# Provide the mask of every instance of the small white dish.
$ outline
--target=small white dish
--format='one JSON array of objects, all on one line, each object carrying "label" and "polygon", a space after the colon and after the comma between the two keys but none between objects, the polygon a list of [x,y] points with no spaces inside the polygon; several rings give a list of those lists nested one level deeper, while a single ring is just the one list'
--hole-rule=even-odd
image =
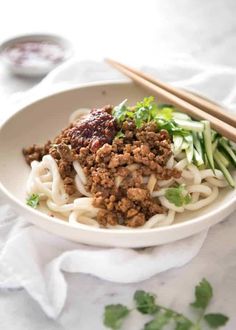
[{"label": "small white dish", "polygon": [[32,77],[40,76],[44,76],[57,66],[71,57],[73,52],[71,43],[66,39],[56,35],[40,34],[34,34],[30,35],[25,35],[7,40],[0,45],[0,55],[5,65],[10,72],[17,75]]},{"label": "small white dish", "polygon": [[131,105],[146,96],[147,92],[130,82],[118,83],[106,83],[88,84],[75,88],[66,90],[43,98],[21,109],[7,120],[0,128],[0,189],[8,198],[13,207],[28,221],[52,233],[71,240],[92,245],[138,248],[163,244],[175,241],[195,234],[221,221],[231,213],[236,207],[236,190],[228,188],[222,189],[219,196],[215,202],[201,210],[192,212],[186,212],[178,217],[172,226],[149,229],[105,229],[86,226],[78,227],[67,222],[33,209],[25,204],[26,194],[26,183],[30,170],[22,154],[22,148],[34,144],[42,144],[49,139],[55,137],[60,130],[67,126],[69,115],[78,108],[97,107],[107,104],[117,104],[126,97]]}]

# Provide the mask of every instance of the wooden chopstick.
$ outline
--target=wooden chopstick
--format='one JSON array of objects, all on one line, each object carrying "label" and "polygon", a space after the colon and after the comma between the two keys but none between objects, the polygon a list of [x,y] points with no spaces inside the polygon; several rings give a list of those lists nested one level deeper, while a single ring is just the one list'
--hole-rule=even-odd
[{"label": "wooden chopstick", "polygon": [[143,87],[153,94],[158,96],[162,101],[167,102],[175,106],[181,110],[185,113],[196,119],[201,120],[207,120],[211,123],[211,127],[222,135],[235,142],[236,142],[236,128],[229,124],[216,117],[196,106],[191,103],[189,103],[185,100],[165,89],[144,78],[136,73],[137,72],[132,71],[126,66],[110,59],[106,59],[107,62],[124,74],[133,80],[134,82]]},{"label": "wooden chopstick", "polygon": [[107,62],[114,66],[118,65],[134,73],[148,81],[149,81],[176,96],[212,115],[218,118],[232,126],[236,128],[236,117],[230,114],[222,107],[210,101],[193,94],[189,93],[186,91],[178,89],[151,76],[128,66],[107,58]]}]

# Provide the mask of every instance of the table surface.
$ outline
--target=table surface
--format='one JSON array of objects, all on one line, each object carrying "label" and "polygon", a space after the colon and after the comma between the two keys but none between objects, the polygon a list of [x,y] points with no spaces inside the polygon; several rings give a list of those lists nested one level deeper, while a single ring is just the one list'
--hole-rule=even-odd
[{"label": "table surface", "polygon": [[[93,1],[89,0],[85,1],[73,0],[50,1],[42,0],[38,2],[27,0],[17,1],[9,0],[2,4],[0,28],[0,41],[17,34],[41,32],[63,35],[72,41],[78,58],[100,60],[104,57],[111,57],[134,64],[147,64],[154,65],[160,56],[186,53],[203,62],[236,66],[236,23],[235,18],[236,4],[235,0],[210,0],[206,1],[192,0],[148,0],[129,0],[111,1],[107,0]],[[163,303],[186,312],[188,303],[192,298],[194,284],[204,276],[212,279],[218,301],[212,305],[220,311],[227,313],[231,319],[226,329],[236,329],[235,297],[236,289],[235,279],[236,275],[236,264],[234,260],[236,249],[233,231],[228,230],[233,224],[233,219],[211,229],[208,238],[199,254],[191,263],[180,269],[172,270],[156,276],[149,280],[138,284],[122,285],[106,282],[90,276],[82,275],[66,275],[69,292],[77,294],[70,294],[65,307],[59,319],[55,321],[47,318],[39,307],[27,294],[24,290],[0,292],[0,329],[33,330],[45,329],[50,330],[63,329],[102,330],[102,313],[105,303],[131,303],[132,294],[138,287],[157,293]],[[39,79],[25,79],[11,76],[0,63],[0,99],[7,99],[12,93],[26,90],[38,83]],[[134,313],[123,329],[141,329],[145,318]],[[218,235],[223,232],[227,237],[227,245],[217,239]],[[189,274],[188,280],[183,283],[180,279],[183,274]],[[221,248],[215,253],[214,244],[219,244]],[[224,291],[224,285],[233,290]]]}]

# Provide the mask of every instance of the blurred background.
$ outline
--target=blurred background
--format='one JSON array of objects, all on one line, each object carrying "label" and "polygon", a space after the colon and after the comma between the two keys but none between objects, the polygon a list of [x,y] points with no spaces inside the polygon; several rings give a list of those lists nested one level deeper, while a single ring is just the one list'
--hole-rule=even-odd
[{"label": "blurred background", "polygon": [[[235,66],[236,62],[236,22],[235,18],[236,0],[209,0],[205,1],[193,0],[121,0],[117,1],[103,0],[96,1],[90,0],[83,1],[79,0],[43,0],[39,1],[23,0],[19,1],[13,0],[6,0],[1,3],[0,42],[17,35],[33,33],[51,33],[63,36],[71,41],[77,58],[84,59],[101,60],[108,56],[133,65],[141,65],[146,64],[154,66],[160,57],[174,56],[181,54],[189,55],[200,61],[211,63]],[[13,76],[6,71],[1,60],[0,65],[0,97],[7,97],[13,92],[26,90],[37,83],[39,79],[26,79]]]}]

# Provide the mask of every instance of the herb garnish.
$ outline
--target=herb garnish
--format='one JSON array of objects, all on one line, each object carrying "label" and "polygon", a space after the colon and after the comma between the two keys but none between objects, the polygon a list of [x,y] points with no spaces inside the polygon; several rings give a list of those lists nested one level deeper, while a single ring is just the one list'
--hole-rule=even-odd
[{"label": "herb garnish", "polygon": [[33,208],[37,208],[37,207],[39,204],[39,200],[40,198],[38,194],[32,194],[28,199],[27,197],[26,204],[32,207]]},{"label": "herb garnish", "polygon": [[119,123],[124,121],[128,118],[133,118],[134,114],[129,108],[125,105],[127,101],[127,99],[126,99],[119,104],[120,105],[115,106],[112,112],[112,114],[116,119]]},{"label": "herb garnish", "polygon": [[153,96],[146,97],[141,101],[136,103],[135,107],[130,107],[126,106],[127,98],[114,108],[112,114],[120,124],[121,123],[126,120],[130,119],[134,120],[136,127],[139,128],[144,124],[152,121],[156,122],[159,129],[163,129],[168,130],[169,134],[174,135],[179,134],[177,135],[185,136],[189,134],[189,132],[177,125],[173,119],[173,112],[175,109],[174,107],[163,104],[159,104],[155,103],[155,100]]},{"label": "herb garnish", "polygon": [[191,202],[191,198],[190,194],[186,190],[184,185],[179,185],[179,186],[171,188],[166,189],[165,195],[164,195],[170,203],[174,204],[175,206],[180,207],[187,204]]},{"label": "herb garnish", "polygon": [[120,329],[121,326],[124,318],[130,313],[129,309],[126,306],[119,304],[115,305],[109,305],[105,307],[104,320],[104,325],[107,326],[107,327],[115,330]]},{"label": "herb garnish", "polygon": [[174,120],[166,120],[162,118],[157,117],[153,119],[156,121],[154,122],[156,122],[159,129],[165,129],[171,135],[175,135],[184,136],[182,137],[189,135],[189,132],[186,130],[177,125]]},{"label": "herb garnish", "polygon": [[121,131],[120,131],[116,134],[115,138],[117,138],[117,139],[125,137],[125,134]]},{"label": "herb garnish", "polygon": [[153,118],[157,109],[157,104],[154,103],[154,97],[150,96],[143,99],[143,101],[139,102],[138,101],[136,105],[134,108],[134,119],[136,127],[139,128],[145,123],[149,122],[154,119]]},{"label": "herb garnish", "polygon": [[[199,310],[199,316],[196,322],[193,321],[184,315],[176,311],[161,305],[156,302],[156,297],[154,294],[140,290],[136,291],[133,298],[137,309],[140,313],[145,314],[152,315],[153,319],[144,325],[143,330],[163,330],[167,324],[172,324],[175,330],[203,330],[202,324],[204,320],[207,323],[209,327],[215,329],[225,325],[229,319],[228,317],[220,313],[215,313],[205,314],[205,311],[213,295],[213,290],[210,284],[206,279],[203,279],[195,288],[195,302],[189,305]],[[125,306],[120,304],[110,305],[105,307],[104,318],[104,325],[109,328],[115,330],[120,329],[125,318],[129,315],[132,310]]]},{"label": "herb garnish", "polygon": [[144,314],[154,314],[158,309],[155,303],[156,296],[150,293],[146,292],[142,290],[137,290],[134,295],[134,299],[136,304],[136,309],[140,312]]}]

